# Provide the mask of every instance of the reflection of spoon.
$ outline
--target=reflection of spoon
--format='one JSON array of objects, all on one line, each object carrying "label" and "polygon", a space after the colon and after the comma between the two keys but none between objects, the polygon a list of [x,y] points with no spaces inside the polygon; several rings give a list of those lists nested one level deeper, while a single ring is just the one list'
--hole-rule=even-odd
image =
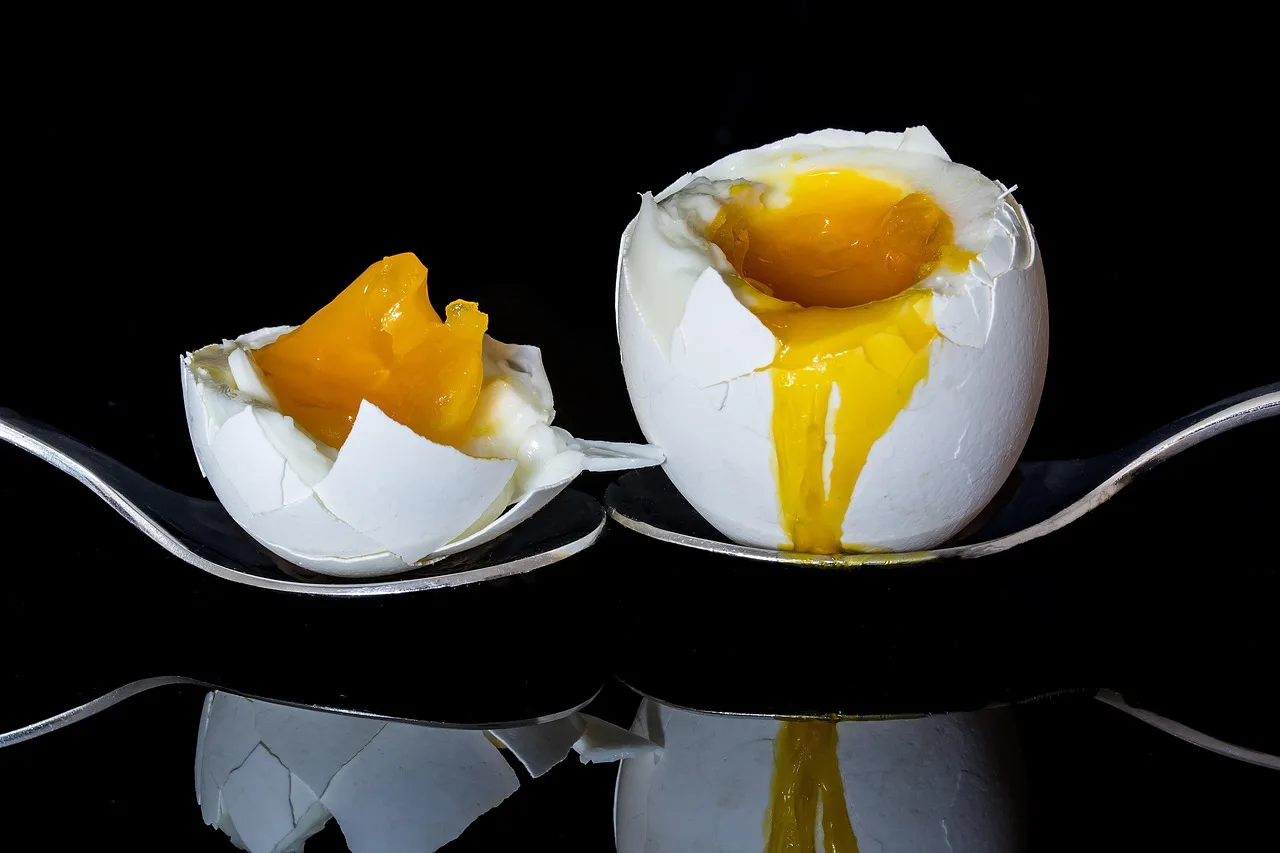
[{"label": "reflection of spoon", "polygon": [[111,458],[56,429],[0,407],[0,438],[34,455],[81,482],[167,551],[200,569],[220,577],[259,588],[333,596],[369,596],[466,585],[527,572],[571,556],[592,544],[604,526],[604,513],[591,497],[567,488],[530,519],[490,542],[388,579],[352,582],[330,579],[286,563],[262,547],[240,527],[217,501],[194,498],[158,485]]},{"label": "reflection of spoon", "polygon": [[659,468],[630,472],[608,487],[605,500],[611,516],[625,527],[656,539],[701,550],[766,561],[841,566],[918,563],[943,558],[972,558],[998,553],[1061,529],[1107,501],[1137,475],[1207,439],[1245,424],[1280,414],[1280,383],[1272,383],[1212,404],[1156,430],[1120,450],[1087,459],[1021,462],[996,498],[958,544],[932,550],[906,553],[811,555],[749,547],[732,543],[722,536],[687,503]]},{"label": "reflection of spoon", "polygon": [[[156,688],[179,685],[203,687],[212,690],[221,690],[218,686],[199,679],[180,676],[160,676],[133,681],[82,704],[42,720],[5,732],[0,731],[0,748],[10,746],[45,735],[86,719],[128,699]],[[594,699],[594,694],[559,713],[524,720],[488,722],[464,725],[351,712],[346,710],[298,703],[284,703],[277,699],[249,696],[245,698],[270,701],[277,705],[307,708],[339,716],[369,718],[378,720],[430,725],[440,728],[485,730],[515,728],[552,722],[565,718],[579,711]],[[231,695],[244,695],[234,691],[223,691]]]},{"label": "reflection of spoon", "polygon": [[[1232,759],[1280,771],[1280,756],[1241,746],[1198,730],[1168,717],[1130,703],[1119,692],[1104,688],[1095,689],[1062,691],[1029,698],[1011,703],[997,703],[990,705],[988,709],[1015,706],[1023,706],[1037,702],[1073,696],[1095,699],[1189,744]],[[773,717],[767,714],[697,709],[669,703],[628,685],[645,703],[655,703],[684,712],[731,718],[771,718],[794,724],[826,725],[841,722],[874,721],[924,718],[933,714],[808,716]],[[796,728],[793,736],[803,737],[801,728]]]}]

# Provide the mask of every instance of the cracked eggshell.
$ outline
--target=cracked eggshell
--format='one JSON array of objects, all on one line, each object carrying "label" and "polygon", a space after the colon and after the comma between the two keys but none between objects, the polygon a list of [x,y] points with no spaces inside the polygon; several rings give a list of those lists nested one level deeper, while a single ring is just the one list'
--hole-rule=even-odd
[{"label": "cracked eggshell", "polygon": [[[925,128],[913,128],[902,134],[824,130],[735,154],[675,182],[658,197],[642,195],[640,212],[621,236],[615,295],[616,321],[624,375],[635,415],[645,437],[665,453],[664,470],[684,497],[722,534],[742,544],[771,549],[789,541],[781,526],[771,429],[773,390],[770,369],[777,341],[731,291],[732,271],[719,252],[658,206],[662,200],[699,178],[722,179],[749,177],[758,164],[792,151],[834,157],[823,149],[857,146],[908,151],[918,164],[947,154]],[[882,550],[907,551],[938,546],[962,530],[991,500],[1014,467],[1029,434],[1043,387],[1048,347],[1047,295],[1041,258],[1024,211],[1006,191],[978,237],[985,244],[959,288],[932,279],[934,320],[940,335],[931,343],[928,375],[886,433],[873,446],[856,485],[843,525],[843,540]]]},{"label": "cracked eggshell", "polygon": [[658,464],[664,458],[652,448],[579,441],[549,425],[554,413],[551,389],[537,347],[505,344],[486,337],[483,352],[486,374],[507,380],[509,407],[521,408],[511,426],[534,427],[519,450],[528,456],[536,475],[521,481],[515,458],[481,458],[429,441],[396,422],[367,401],[362,403],[352,430],[340,453],[315,441],[276,409],[276,404],[247,351],[272,342],[293,327],[271,327],[188,354],[181,359],[183,395],[190,435],[200,469],[232,518],[258,542],[289,562],[329,576],[370,577],[393,574],[488,542],[523,522],[549,502],[583,470]]},{"label": "cracked eggshell", "polygon": [[391,853],[396,850],[429,853],[459,836],[479,815],[498,805],[519,787],[516,775],[481,732],[435,728],[284,706],[214,691],[206,698],[196,756],[197,794],[205,821],[227,833],[237,845],[253,853],[285,853],[302,850],[306,839],[320,830],[331,817],[336,819],[353,853]]},{"label": "cracked eggshell", "polygon": [[206,697],[198,729],[195,763],[196,795],[205,822],[226,833],[237,846],[253,853],[295,853],[332,818],[337,821],[353,853],[430,853],[458,837],[477,817],[502,803],[519,786],[519,779],[490,739],[500,744],[538,778],[577,750],[583,761],[607,761],[656,749],[655,744],[589,715],[575,713],[549,723],[486,731],[441,728],[300,708],[210,690]]},{"label": "cracked eggshell", "polygon": [[509,750],[534,778],[538,778],[563,761],[570,751],[577,752],[582,763],[610,763],[659,750],[656,744],[595,716],[583,713],[575,713],[561,719],[543,724],[488,730],[493,739]]},{"label": "cracked eggshell", "polygon": [[[839,723],[837,750],[848,812],[861,850],[912,851],[916,853],[1014,853],[1023,849],[1025,833],[1025,781],[1014,721],[1006,709],[908,719]],[[615,794],[615,831],[618,853],[727,853],[763,849],[773,770],[774,739],[780,723],[773,719],[709,715],[674,709],[644,700],[631,731],[660,743],[662,752],[622,761]]]}]

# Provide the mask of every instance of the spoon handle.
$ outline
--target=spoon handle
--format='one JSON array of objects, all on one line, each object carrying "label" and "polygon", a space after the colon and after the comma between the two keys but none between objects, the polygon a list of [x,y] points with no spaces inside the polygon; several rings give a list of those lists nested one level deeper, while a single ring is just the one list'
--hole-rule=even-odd
[{"label": "spoon handle", "polygon": [[1117,450],[1090,458],[1020,463],[1015,472],[1012,491],[999,510],[966,540],[982,543],[968,547],[976,555],[1003,550],[1058,529],[1101,505],[1139,474],[1212,437],[1257,420],[1280,415],[1280,383],[1271,383],[1218,401],[1168,423]]},{"label": "spoon handle", "polygon": [[1117,692],[1104,689],[1099,691],[1094,698],[1190,744],[1226,757],[1274,770],[1280,770],[1280,757],[1225,741],[1169,718],[1130,704]]},{"label": "spoon handle", "polygon": [[1280,382],[1261,386],[1221,400],[1175,420],[1157,429],[1106,457],[1117,463],[1120,469],[1139,467],[1145,468],[1167,459],[1209,438],[1254,421],[1280,414]]},{"label": "spoon handle", "polygon": [[57,469],[69,475],[94,492],[127,519],[155,539],[153,533],[142,525],[129,508],[132,503],[151,516],[149,504],[171,500],[172,493],[92,447],[57,429],[4,407],[0,407],[0,439],[28,452]]},{"label": "spoon handle", "polygon": [[60,470],[74,477],[96,491],[95,485],[84,478],[84,472],[114,468],[116,463],[104,454],[60,431],[8,408],[0,407],[0,439],[28,452]]}]

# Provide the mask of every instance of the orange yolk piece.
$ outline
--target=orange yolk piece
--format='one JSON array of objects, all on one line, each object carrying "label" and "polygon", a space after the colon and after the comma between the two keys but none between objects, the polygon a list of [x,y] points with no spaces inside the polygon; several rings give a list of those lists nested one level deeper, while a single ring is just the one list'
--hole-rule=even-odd
[{"label": "orange yolk piece", "polygon": [[842,528],[859,477],[875,442],[886,433],[928,371],[930,345],[937,335],[933,320],[931,291],[913,286],[942,267],[963,270],[974,256],[956,248],[950,216],[929,197],[849,170],[823,170],[797,175],[789,186],[787,203],[769,207],[752,185],[738,184],[707,230],[707,238],[721,248],[737,272],[758,292],[747,305],[779,341],[772,368],[773,400],[772,431],[781,525],[788,538],[780,549],[823,555],[865,548],[843,541]]},{"label": "orange yolk piece", "polygon": [[349,435],[362,400],[368,400],[389,417],[432,441],[455,447],[466,440],[483,381],[482,347],[488,319],[475,303],[458,300],[447,305],[443,320],[431,306],[426,283],[427,269],[412,252],[390,256],[373,265],[299,327],[251,353],[282,412],[322,443],[339,449]]}]

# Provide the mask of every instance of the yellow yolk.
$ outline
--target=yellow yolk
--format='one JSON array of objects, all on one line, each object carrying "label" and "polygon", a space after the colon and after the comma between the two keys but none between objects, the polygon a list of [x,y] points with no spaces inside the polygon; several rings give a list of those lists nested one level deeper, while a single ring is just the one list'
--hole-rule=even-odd
[{"label": "yellow yolk", "polygon": [[790,540],[779,547],[804,553],[832,554],[858,547],[842,541],[841,531],[854,489],[873,444],[886,432],[928,370],[929,344],[936,336],[929,291],[912,287],[942,266],[962,270],[974,256],[953,246],[953,225],[947,214],[930,198],[851,171],[837,170],[799,174],[790,185],[787,204],[769,208],[746,184],[725,203],[706,233],[757,293],[748,306],[779,341],[772,368],[774,396],[772,426],[782,526]]},{"label": "yellow yolk", "polygon": [[282,411],[319,441],[339,449],[348,436],[362,400],[368,400],[389,417],[432,441],[455,446],[465,441],[483,381],[482,345],[488,319],[473,302],[456,301],[447,306],[443,321],[430,304],[426,283],[427,271],[415,255],[406,253],[385,258],[367,269],[339,295],[299,327],[251,353]]},{"label": "yellow yolk", "polygon": [[773,780],[771,786],[769,810],[766,815],[766,853],[818,853],[817,830],[820,820],[822,831],[822,852],[827,853],[858,853],[858,844],[848,813],[836,749],[838,738],[836,723],[830,722],[782,721],[775,740]]}]

